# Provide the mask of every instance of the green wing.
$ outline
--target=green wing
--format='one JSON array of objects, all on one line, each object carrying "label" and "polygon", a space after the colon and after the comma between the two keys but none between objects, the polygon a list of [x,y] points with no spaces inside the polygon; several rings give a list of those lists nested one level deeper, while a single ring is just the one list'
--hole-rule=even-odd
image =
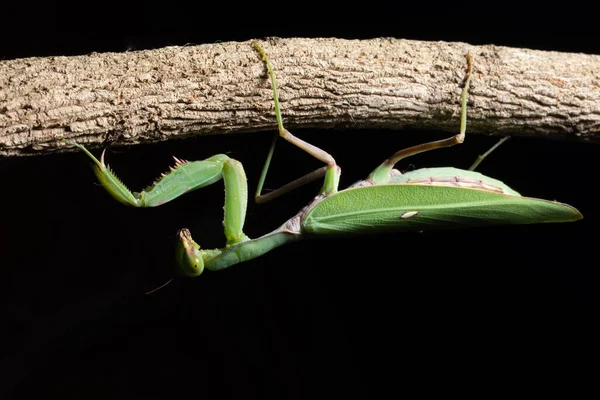
[{"label": "green wing", "polygon": [[315,205],[304,217],[302,225],[305,232],[321,234],[362,233],[369,231],[410,230],[420,230],[436,228],[510,224],[527,224],[576,221],[583,217],[578,210],[568,205],[552,201],[498,193],[476,189],[405,184],[391,184],[353,188],[339,192]]}]

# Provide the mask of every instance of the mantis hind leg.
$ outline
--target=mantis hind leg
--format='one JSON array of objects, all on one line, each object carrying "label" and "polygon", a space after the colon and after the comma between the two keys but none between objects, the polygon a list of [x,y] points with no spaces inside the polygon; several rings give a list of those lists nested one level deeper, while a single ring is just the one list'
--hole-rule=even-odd
[{"label": "mantis hind leg", "polygon": [[487,151],[483,154],[478,156],[476,160],[471,166],[469,169],[470,171],[474,171],[485,158],[487,157],[496,149],[503,143],[511,137],[507,136],[506,136],[502,138],[494,145]]},{"label": "mantis hind leg", "polygon": [[462,91],[461,102],[461,121],[459,133],[449,138],[441,140],[426,143],[410,147],[399,151],[386,160],[370,174],[368,179],[372,180],[376,184],[382,184],[388,182],[393,168],[397,162],[407,157],[431,150],[448,147],[463,143],[465,137],[467,118],[467,100],[472,71],[472,58],[470,54],[466,54],[467,64],[467,69],[464,86]]},{"label": "mantis hind leg", "polygon": [[[253,43],[253,47],[258,51],[267,69],[268,74],[271,81],[278,132],[273,141],[258,182],[255,197],[256,203],[263,203],[274,199],[296,188],[311,182],[324,176],[324,183],[320,193],[325,194],[335,193],[338,189],[340,170],[332,156],[323,150],[295,136],[283,126],[279,102],[275,73],[265,52],[257,43]],[[318,169],[265,195],[261,194],[278,136],[295,145],[326,164],[326,166]]]}]

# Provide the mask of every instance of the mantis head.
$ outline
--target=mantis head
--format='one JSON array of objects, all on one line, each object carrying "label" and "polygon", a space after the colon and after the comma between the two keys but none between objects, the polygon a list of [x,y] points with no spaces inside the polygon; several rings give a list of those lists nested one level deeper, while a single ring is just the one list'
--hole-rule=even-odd
[{"label": "mantis head", "polygon": [[200,250],[200,246],[192,239],[190,231],[187,229],[180,229],[177,234],[176,259],[177,267],[180,274],[191,277],[199,276],[204,271],[204,261],[203,256]]}]

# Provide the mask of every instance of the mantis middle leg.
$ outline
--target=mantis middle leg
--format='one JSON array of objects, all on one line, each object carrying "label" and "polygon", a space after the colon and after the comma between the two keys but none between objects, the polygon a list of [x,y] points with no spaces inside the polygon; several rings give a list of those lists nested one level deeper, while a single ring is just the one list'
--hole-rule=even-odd
[{"label": "mantis middle leg", "polygon": [[[339,182],[340,170],[334,159],[330,154],[315,146],[298,138],[291,133],[283,126],[276,81],[275,73],[265,52],[257,43],[253,43],[253,47],[257,50],[266,66],[271,83],[274,101],[274,105],[278,129],[278,134],[273,141],[259,180],[255,197],[255,202],[260,203],[270,201],[291,190],[325,176],[324,183],[320,193],[327,195],[337,192]],[[263,186],[273,153],[276,141],[278,136],[300,148],[326,164],[326,166],[318,169],[276,190],[264,195],[261,194]]]}]

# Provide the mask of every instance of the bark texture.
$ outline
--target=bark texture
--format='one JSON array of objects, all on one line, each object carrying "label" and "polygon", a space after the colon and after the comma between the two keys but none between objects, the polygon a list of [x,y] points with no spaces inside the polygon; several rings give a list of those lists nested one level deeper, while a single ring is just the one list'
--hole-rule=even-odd
[{"label": "bark texture", "polygon": [[[474,72],[469,98],[469,133],[534,136],[600,142],[600,56],[541,51],[493,46],[472,46],[464,43],[430,42],[383,38],[369,40],[309,39],[294,38],[260,41],[270,58],[277,75],[284,121],[290,130],[300,128],[341,129],[345,128],[378,129],[428,128],[457,132],[459,125],[460,95],[466,68],[465,53],[473,54]],[[71,149],[69,139],[91,146],[129,144],[160,141],[194,135],[276,130],[271,89],[264,65],[249,42],[228,42],[121,53],[95,53],[84,56],[33,58],[0,61],[0,156],[34,155]]]}]

